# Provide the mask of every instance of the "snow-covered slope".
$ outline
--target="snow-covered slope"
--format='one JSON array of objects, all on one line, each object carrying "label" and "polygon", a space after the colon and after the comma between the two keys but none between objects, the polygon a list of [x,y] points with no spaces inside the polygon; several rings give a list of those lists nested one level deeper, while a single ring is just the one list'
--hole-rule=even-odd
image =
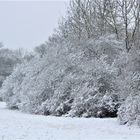
[{"label": "snow-covered slope", "polygon": [[140,138],[140,129],[138,128],[123,126],[118,125],[116,119],[106,119],[88,118],[90,119],[82,118],[74,118],[54,117],[48,116],[50,117],[48,117],[36,115],[23,114],[23,113],[16,111],[8,110],[5,105],[5,103],[0,103],[0,140],[139,140]]}]

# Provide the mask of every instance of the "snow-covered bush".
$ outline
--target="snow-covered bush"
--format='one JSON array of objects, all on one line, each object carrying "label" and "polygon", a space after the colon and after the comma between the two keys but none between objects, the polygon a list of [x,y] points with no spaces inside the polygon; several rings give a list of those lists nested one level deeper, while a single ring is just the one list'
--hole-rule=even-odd
[{"label": "snow-covered bush", "polygon": [[118,74],[118,69],[115,65],[115,61],[120,58],[119,57],[122,52],[121,43],[117,41],[114,36],[105,36],[97,40],[90,40],[86,42],[73,42],[66,40],[61,41],[57,44],[52,42],[50,47],[48,42],[46,45],[46,53],[41,57],[36,57],[31,60],[30,61],[17,66],[11,76],[7,78],[2,87],[1,91],[0,91],[9,108],[16,108],[27,112],[48,115],[55,115],[59,116],[63,115],[85,117],[112,117],[116,115],[117,109],[119,103],[118,99],[119,87],[117,82]]},{"label": "snow-covered bush", "polygon": [[75,102],[72,107],[71,111],[69,113],[70,116],[89,117],[101,117],[99,118],[108,117],[116,117],[118,108],[120,104],[118,99],[118,95],[116,95],[112,93],[103,95],[104,94],[98,93],[95,92],[94,94],[96,95],[90,95],[86,98],[87,97],[81,97],[81,99],[75,101]]},{"label": "snow-covered bush", "polygon": [[130,95],[126,100],[121,106],[119,109],[118,114],[118,119],[120,124],[130,124],[128,125],[136,124],[140,126],[140,104],[139,100],[140,102],[140,97],[139,95],[135,95],[135,96]]},{"label": "snow-covered bush", "polygon": [[[0,89],[2,85],[7,76],[9,76],[12,72],[14,68],[14,67],[16,64],[21,62],[21,57],[19,57],[17,51],[13,51],[5,48],[0,48]],[[0,102],[2,99],[0,94],[0,96]]]},{"label": "snow-covered bush", "polygon": [[[19,99],[20,93],[20,85],[23,79],[23,78],[25,75],[21,72],[23,67],[25,66],[21,65],[20,64],[20,68],[19,70],[19,65],[18,65],[12,74],[11,76],[10,74],[9,78],[8,76],[4,82],[0,93],[1,93],[1,95],[4,101],[6,101],[7,104],[9,108],[15,109],[18,108],[17,103],[21,102],[20,101],[20,97]],[[16,93],[19,92],[19,94]]]},{"label": "snow-covered bush", "polygon": [[122,104],[120,108],[119,107],[118,115],[118,119],[120,124],[127,124],[131,125],[132,124],[136,124],[140,126],[140,102],[139,104],[140,98],[140,55],[140,51],[136,49],[134,49],[129,53],[129,57],[127,65],[123,74],[123,80],[118,79],[123,86],[121,86],[121,94],[123,101],[122,99]]}]

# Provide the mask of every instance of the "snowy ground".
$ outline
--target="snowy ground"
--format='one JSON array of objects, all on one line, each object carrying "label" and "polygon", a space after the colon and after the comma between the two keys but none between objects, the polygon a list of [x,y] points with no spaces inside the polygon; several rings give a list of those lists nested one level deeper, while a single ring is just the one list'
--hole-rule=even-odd
[{"label": "snowy ground", "polygon": [[91,119],[77,118],[49,117],[34,115],[25,114],[17,111],[13,111],[6,109],[5,104],[0,102],[0,140],[140,140],[140,129],[138,128],[131,128],[124,126],[122,126],[118,125],[116,119]]}]

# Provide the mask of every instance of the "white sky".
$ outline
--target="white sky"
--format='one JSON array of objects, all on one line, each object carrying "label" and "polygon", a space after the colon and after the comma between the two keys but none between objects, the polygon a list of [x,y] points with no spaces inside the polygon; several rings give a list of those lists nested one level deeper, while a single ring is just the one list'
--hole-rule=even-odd
[{"label": "white sky", "polygon": [[46,41],[49,36],[53,33],[54,28],[56,28],[61,17],[65,15],[67,6],[68,6],[68,0],[46,0],[41,1],[25,0],[14,1],[10,0],[8,1],[4,0],[4,1],[0,0],[0,42],[3,42],[4,46],[10,48],[16,49],[17,48],[25,48],[26,50],[30,50],[34,47]]}]

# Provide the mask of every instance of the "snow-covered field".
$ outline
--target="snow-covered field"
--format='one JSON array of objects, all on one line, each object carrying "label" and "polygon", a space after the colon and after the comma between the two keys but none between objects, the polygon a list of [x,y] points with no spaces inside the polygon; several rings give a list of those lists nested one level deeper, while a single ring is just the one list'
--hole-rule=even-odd
[{"label": "snow-covered field", "polygon": [[138,128],[123,126],[118,125],[116,119],[96,119],[92,118],[88,119],[84,118],[69,118],[59,117],[61,118],[55,117],[49,117],[36,115],[32,115],[26,114],[16,111],[14,111],[6,109],[5,103],[0,102],[0,140],[140,140],[140,129]]}]

